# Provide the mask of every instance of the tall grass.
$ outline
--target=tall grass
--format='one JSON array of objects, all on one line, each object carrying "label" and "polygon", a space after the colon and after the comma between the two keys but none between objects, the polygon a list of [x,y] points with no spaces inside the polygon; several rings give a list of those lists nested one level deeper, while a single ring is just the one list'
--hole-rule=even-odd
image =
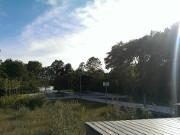
[{"label": "tall grass", "polygon": [[[28,106],[24,107],[24,106],[19,106],[18,110],[16,106],[9,106],[17,109],[13,110],[9,108],[3,109],[0,113],[0,134],[13,135],[25,134],[30,135],[81,135],[85,134],[85,127],[84,123],[87,121],[102,121],[113,120],[134,119],[143,117],[148,118],[152,116],[148,111],[140,111],[140,112],[135,109],[129,108],[124,108],[116,106],[110,105],[104,105],[94,102],[90,102],[81,100],[77,101],[46,101],[41,97],[29,97],[36,101],[38,100],[43,101],[41,107],[36,106],[32,108]],[[88,106],[90,103],[90,107]],[[23,104],[24,105],[24,101]]]}]

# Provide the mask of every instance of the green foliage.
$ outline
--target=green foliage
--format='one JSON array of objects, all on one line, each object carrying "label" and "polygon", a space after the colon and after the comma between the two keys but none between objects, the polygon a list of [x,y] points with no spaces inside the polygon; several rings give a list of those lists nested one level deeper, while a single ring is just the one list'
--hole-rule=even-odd
[{"label": "green foliage", "polygon": [[47,79],[41,79],[40,81],[40,85],[41,87],[45,87],[46,88],[50,86],[50,81]]},{"label": "green foliage", "polygon": [[12,94],[13,89],[14,91],[20,88],[20,80],[14,79],[8,79],[10,80],[6,79],[0,78],[0,97],[5,95],[7,92],[7,94],[11,93]]},{"label": "green foliage", "polygon": [[[96,121],[119,120],[130,119],[143,118],[138,115],[137,111],[134,109],[118,107],[113,105],[107,106],[105,104],[83,100],[74,100],[76,101],[68,100],[64,101],[46,101],[43,106],[31,110],[25,107],[22,107],[15,111],[8,109],[0,112],[0,134],[5,134],[9,135],[18,134],[27,134],[32,135],[36,134],[47,135],[51,134],[54,135],[81,135],[85,134],[85,122],[90,121]],[[148,118],[151,116],[145,112],[144,118]],[[33,98],[35,97],[30,97]]]},{"label": "green foliage", "polygon": [[61,60],[55,60],[51,65],[49,68],[50,69],[53,71],[54,77],[51,82],[53,82],[54,88],[57,90],[67,89],[71,88],[68,86],[70,86],[69,84],[72,79],[69,77],[72,77],[69,73],[73,71],[72,67],[70,63],[68,63],[64,65],[64,62]]},{"label": "green foliage", "polygon": [[64,70],[64,62],[61,60],[56,60],[51,64],[51,68],[52,68],[55,75],[57,76],[62,74]]},{"label": "green foliage", "polygon": [[55,110],[56,114],[52,116],[51,124],[49,129],[52,134],[62,134],[71,135],[73,133],[74,135],[78,135],[84,133],[84,123],[86,118],[88,117],[84,107],[80,107],[82,106],[78,103],[73,102],[71,103],[56,102],[55,105],[54,112]]},{"label": "green foliage", "polygon": [[27,69],[31,75],[32,76],[33,76],[37,77],[40,72],[42,69],[42,64],[40,62],[36,61],[29,61],[27,65]]},{"label": "green foliage", "polygon": [[5,79],[0,78],[0,97],[3,96],[4,96],[6,91],[5,92],[6,88],[6,83]]},{"label": "green foliage", "polygon": [[92,57],[88,59],[85,66],[86,70],[90,72],[91,73],[95,71],[101,71],[102,70],[101,65],[102,65],[100,60],[99,59],[95,57]]},{"label": "green foliage", "polygon": [[[38,92],[41,85],[40,80],[42,80],[38,78],[41,70],[42,70],[42,65],[40,62],[36,61],[29,61],[27,65],[20,61],[16,60],[14,61],[10,59],[6,59],[0,66],[0,71],[1,75],[0,80],[1,85],[0,88],[0,96],[4,96],[6,91],[7,93],[7,95],[11,95],[19,93],[19,92],[24,93],[31,93]],[[45,86],[48,85],[46,82]],[[49,82],[48,80],[47,82]]]},{"label": "green foliage", "polygon": [[20,77],[26,80],[28,78],[28,74],[27,69],[24,63],[20,61],[14,61],[10,59],[8,59],[4,61],[1,65],[1,66],[3,70],[3,72],[7,74],[7,76],[11,78],[12,77]]},{"label": "green foliage", "polygon": [[108,77],[109,80],[112,85],[110,89],[113,91],[117,90],[119,93],[131,95],[136,96],[140,96],[144,93],[149,96],[154,97],[165,98],[169,99],[171,94],[170,91],[172,84],[171,77],[173,61],[175,45],[176,45],[176,41],[179,24],[175,24],[170,28],[166,28],[163,32],[151,31],[150,35],[145,35],[144,37],[130,41],[125,43],[121,42],[113,46],[110,52],[106,53],[109,55],[105,59],[106,68],[111,70]]},{"label": "green foliage", "polygon": [[50,67],[43,67],[40,73],[39,74],[39,78],[52,80],[52,78],[53,80],[55,75],[54,74],[54,70]]},{"label": "green foliage", "polygon": [[82,72],[84,71],[85,67],[86,67],[84,62],[81,62],[79,65],[78,70]]},{"label": "green foliage", "polygon": [[21,93],[34,93],[39,92],[39,88],[41,85],[41,80],[39,79],[30,79],[32,80],[25,81],[21,81]]},{"label": "green foliage", "polygon": [[108,105],[108,109],[106,113],[105,112],[106,119],[111,120],[124,120],[137,119],[152,118],[153,114],[149,111],[143,108],[139,109],[126,107],[122,107],[113,105]]},{"label": "green foliage", "polygon": [[64,74],[67,74],[73,70],[71,65],[72,64],[68,63],[64,66]]},{"label": "green foliage", "polygon": [[68,80],[69,78],[70,89],[73,89],[75,91],[80,91],[80,80],[81,82],[81,88],[82,92],[91,91],[102,91],[103,89],[102,84],[103,80],[104,82],[105,76],[104,72],[101,67],[101,62],[98,58],[92,57],[87,60],[86,64],[83,62],[80,63],[78,69],[74,71],[69,72],[69,74],[67,74]]},{"label": "green foliage", "polygon": [[2,97],[0,99],[0,108],[3,109],[8,109],[6,108],[14,109],[18,109],[22,107],[22,106],[26,107],[30,109],[34,109],[35,107],[39,107],[43,105],[44,101],[44,98],[42,96],[38,96],[32,97],[28,96],[18,95],[19,96],[6,97],[8,96]]}]

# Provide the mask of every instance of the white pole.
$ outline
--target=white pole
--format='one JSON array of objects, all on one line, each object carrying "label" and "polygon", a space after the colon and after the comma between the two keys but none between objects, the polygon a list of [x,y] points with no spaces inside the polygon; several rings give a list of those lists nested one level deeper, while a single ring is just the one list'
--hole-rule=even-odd
[{"label": "white pole", "polygon": [[107,102],[107,85],[106,87],[106,104]]}]

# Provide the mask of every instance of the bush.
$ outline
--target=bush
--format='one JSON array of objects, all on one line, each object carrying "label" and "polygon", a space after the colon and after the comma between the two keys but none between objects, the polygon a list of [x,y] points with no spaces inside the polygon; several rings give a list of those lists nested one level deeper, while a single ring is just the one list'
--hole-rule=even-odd
[{"label": "bush", "polygon": [[124,120],[139,119],[148,118],[152,118],[152,116],[153,116],[151,112],[143,108],[137,109],[136,108],[122,107],[114,105],[108,105],[108,110],[105,114],[106,118],[106,120]]},{"label": "bush", "polygon": [[31,109],[35,109],[33,108],[42,106],[45,100],[44,97],[40,96],[36,96],[32,97],[28,96],[17,95],[10,97],[4,96],[6,97],[1,97],[0,100],[0,108],[4,109],[8,108],[13,109],[18,109],[23,106],[28,108]]}]

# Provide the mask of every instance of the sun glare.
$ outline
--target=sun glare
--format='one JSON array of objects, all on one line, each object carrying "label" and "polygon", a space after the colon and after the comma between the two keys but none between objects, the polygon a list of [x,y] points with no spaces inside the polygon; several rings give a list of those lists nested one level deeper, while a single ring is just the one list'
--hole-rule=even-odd
[{"label": "sun glare", "polygon": [[173,81],[172,79],[173,83],[173,89],[172,93],[173,92],[172,94],[173,98],[172,96],[173,103],[176,103],[177,101],[177,91],[179,88],[179,52],[180,38],[180,27],[179,25],[178,32],[176,42],[174,57],[173,68]]}]

